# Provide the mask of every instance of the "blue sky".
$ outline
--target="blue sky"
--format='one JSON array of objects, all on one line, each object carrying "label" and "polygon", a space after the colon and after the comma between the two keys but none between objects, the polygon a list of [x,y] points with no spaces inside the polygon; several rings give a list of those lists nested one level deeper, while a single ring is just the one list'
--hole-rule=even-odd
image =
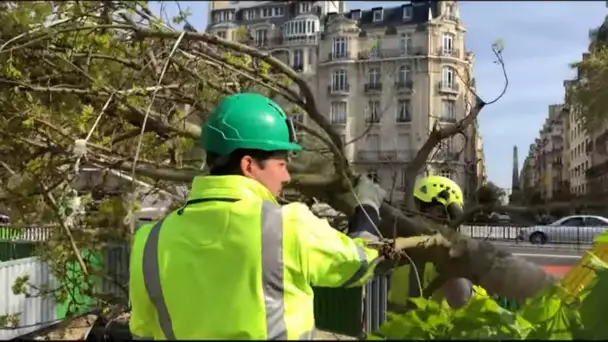
[{"label": "blue sky", "polygon": [[[466,37],[467,48],[476,54],[475,74],[478,91],[482,98],[490,100],[500,93],[503,83],[500,69],[493,63],[494,57],[490,48],[495,39],[502,39],[505,47],[503,54],[510,82],[508,92],[499,102],[485,108],[480,115],[480,125],[489,175],[489,179],[504,188],[511,188],[512,162],[512,150],[514,145],[518,145],[520,167],[531,143],[536,137],[547,115],[548,105],[563,102],[563,81],[574,76],[569,64],[580,59],[582,53],[587,50],[589,30],[600,25],[608,11],[605,1],[587,1],[541,2],[531,1],[509,2],[472,2],[460,2],[461,17],[468,31]],[[188,7],[193,15],[190,20],[197,29],[204,30],[207,19],[207,2],[203,1],[180,2],[182,8]],[[348,9],[359,8],[366,9],[378,6],[395,6],[398,2],[362,2],[348,1]],[[175,2],[162,2],[169,16],[178,12]],[[158,12],[161,4],[153,2],[153,8]]]}]

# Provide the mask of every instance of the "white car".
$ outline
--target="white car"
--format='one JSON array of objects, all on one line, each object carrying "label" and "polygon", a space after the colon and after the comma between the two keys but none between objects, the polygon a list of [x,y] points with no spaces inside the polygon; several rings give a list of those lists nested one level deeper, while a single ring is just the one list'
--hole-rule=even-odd
[{"label": "white car", "polygon": [[608,230],[608,218],[592,215],[575,215],[562,218],[548,225],[541,225],[528,227],[521,229],[518,236],[518,240],[528,241],[534,244],[556,243],[585,244],[591,244],[594,238],[598,235],[603,233]]}]

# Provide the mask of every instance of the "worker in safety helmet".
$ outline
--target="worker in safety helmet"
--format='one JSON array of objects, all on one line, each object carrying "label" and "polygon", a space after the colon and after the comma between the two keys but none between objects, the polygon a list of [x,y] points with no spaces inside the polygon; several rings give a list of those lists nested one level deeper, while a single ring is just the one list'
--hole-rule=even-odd
[{"label": "worker in safety helmet", "polygon": [[[463,213],[463,194],[461,188],[451,179],[440,176],[430,176],[418,180],[415,185],[414,194],[416,206],[419,211],[440,218],[455,220],[459,219]],[[389,294],[389,305],[393,311],[406,311],[408,299],[422,296],[420,289],[424,290],[433,280],[437,275],[434,265],[430,262],[423,265],[416,265],[418,273],[412,271],[411,265],[404,265],[394,270],[391,275]],[[477,291],[485,296],[485,290],[474,285],[466,278],[448,279],[448,281],[431,296],[435,299],[443,302],[453,308],[459,308],[466,304],[473,294]]]},{"label": "worker in safety helmet", "polygon": [[267,97],[252,93],[240,93],[224,98],[202,127],[201,147],[206,150],[210,175],[195,177],[186,204],[157,223],[141,226],[134,234],[130,268],[130,299],[132,303],[130,330],[134,337],[156,339],[253,339],[257,340],[312,339],[315,326],[312,286],[331,287],[360,286],[373,276],[383,263],[376,250],[365,247],[366,239],[376,239],[373,227],[379,220],[379,209],[386,192],[363,176],[354,187],[361,204],[356,210],[348,236],[332,228],[326,220],[318,219],[302,202],[279,206],[276,198],[290,178],[287,168],[290,152],[303,149],[296,142],[292,124],[279,105]]}]

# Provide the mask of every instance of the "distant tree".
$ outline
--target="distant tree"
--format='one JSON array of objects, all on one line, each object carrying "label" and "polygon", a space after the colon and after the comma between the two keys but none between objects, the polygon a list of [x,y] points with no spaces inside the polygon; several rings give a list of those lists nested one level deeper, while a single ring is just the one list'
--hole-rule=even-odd
[{"label": "distant tree", "polygon": [[571,67],[577,70],[578,74],[577,78],[572,84],[571,89],[567,92],[566,101],[575,114],[585,123],[585,127],[587,131],[591,132],[608,122],[605,109],[608,104],[607,100],[608,90],[607,82],[608,78],[608,22],[605,21],[600,27],[590,32],[590,44],[588,53],[584,56],[583,60],[572,64]]},{"label": "distant tree", "polygon": [[501,199],[506,196],[506,192],[501,188],[492,182],[488,182],[487,184],[483,186],[478,189],[477,197],[480,204],[485,205],[493,205],[500,204]]}]

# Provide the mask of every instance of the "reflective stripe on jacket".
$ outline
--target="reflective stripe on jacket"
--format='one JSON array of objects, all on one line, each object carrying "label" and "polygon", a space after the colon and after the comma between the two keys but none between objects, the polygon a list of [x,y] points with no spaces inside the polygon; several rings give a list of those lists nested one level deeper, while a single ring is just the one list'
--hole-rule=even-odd
[{"label": "reflective stripe on jacket", "polygon": [[134,236],[131,256],[129,289],[132,306],[130,329],[134,337],[159,339],[256,339],[261,340],[312,339],[314,328],[313,292],[311,286],[339,287],[359,285],[373,276],[373,271],[378,259],[377,251],[363,247],[363,240],[352,239],[332,228],[326,221],[318,218],[303,204],[295,203],[280,207],[269,191],[257,181],[240,176],[208,176],[195,178],[186,208],[172,213],[156,225],[143,225]]}]

